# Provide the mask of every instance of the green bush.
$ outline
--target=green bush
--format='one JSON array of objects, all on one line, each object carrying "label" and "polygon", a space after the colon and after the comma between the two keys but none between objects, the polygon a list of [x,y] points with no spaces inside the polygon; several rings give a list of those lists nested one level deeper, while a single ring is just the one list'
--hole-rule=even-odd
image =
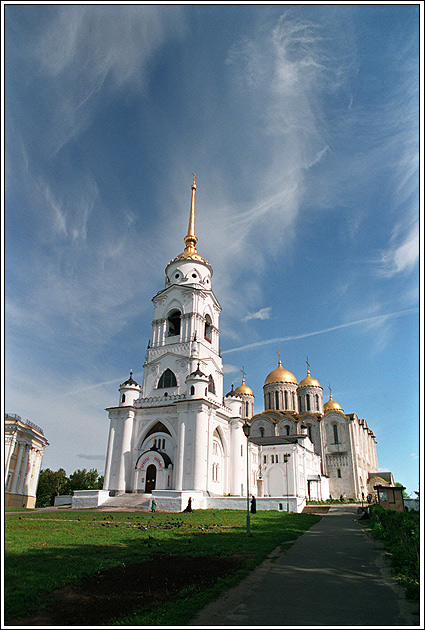
[{"label": "green bush", "polygon": [[370,512],[371,517],[370,521],[372,534],[383,542],[384,547],[390,554],[392,568],[395,576],[404,587],[406,591],[406,596],[410,599],[419,600],[419,570],[420,562],[419,558],[420,550],[419,519],[419,514],[412,512],[399,512],[384,509],[381,505],[372,505]]}]

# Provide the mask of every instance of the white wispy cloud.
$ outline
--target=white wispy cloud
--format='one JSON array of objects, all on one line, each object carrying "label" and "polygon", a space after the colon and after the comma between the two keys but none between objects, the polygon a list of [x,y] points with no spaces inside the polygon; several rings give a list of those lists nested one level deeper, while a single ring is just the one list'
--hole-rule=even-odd
[{"label": "white wispy cloud", "polygon": [[383,276],[389,278],[401,273],[410,272],[416,265],[419,259],[420,250],[419,249],[420,240],[419,227],[419,217],[413,218],[413,223],[406,231],[405,226],[397,224],[393,230],[391,246],[385,251],[381,255],[378,268],[378,273]]},{"label": "white wispy cloud", "polygon": [[272,307],[265,307],[256,312],[247,314],[243,319],[243,321],[248,321],[254,319],[266,320],[270,318]]},{"label": "white wispy cloud", "polygon": [[280,342],[290,341],[323,334],[350,327],[367,324],[380,325],[389,319],[415,313],[417,313],[419,309],[407,309],[402,311],[384,314],[357,320],[315,331],[282,337],[267,339],[222,351],[222,355],[225,355],[242,350],[251,349],[264,346],[266,344],[274,344]]}]

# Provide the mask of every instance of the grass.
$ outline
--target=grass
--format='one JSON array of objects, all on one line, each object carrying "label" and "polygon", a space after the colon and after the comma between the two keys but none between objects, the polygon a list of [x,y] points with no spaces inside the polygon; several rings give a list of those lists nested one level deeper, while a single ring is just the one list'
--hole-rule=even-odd
[{"label": "grass", "polygon": [[22,616],[42,606],[46,595],[53,590],[68,584],[77,584],[81,578],[94,575],[104,569],[149,560],[158,551],[158,547],[149,548],[142,542],[151,534],[160,545],[160,551],[178,555],[228,556],[238,554],[247,558],[245,568],[229,578],[219,580],[213,589],[194,591],[192,586],[186,593],[183,585],[180,602],[157,610],[137,612],[125,620],[114,620],[116,625],[183,625],[206,603],[223,590],[243,578],[247,572],[263,561],[273,549],[295,539],[320,519],[317,515],[285,513],[274,511],[260,511],[251,516],[251,537],[246,536],[246,513],[242,511],[218,510],[205,510],[188,513],[103,512],[94,510],[73,511],[6,513],[4,543],[5,620]]}]

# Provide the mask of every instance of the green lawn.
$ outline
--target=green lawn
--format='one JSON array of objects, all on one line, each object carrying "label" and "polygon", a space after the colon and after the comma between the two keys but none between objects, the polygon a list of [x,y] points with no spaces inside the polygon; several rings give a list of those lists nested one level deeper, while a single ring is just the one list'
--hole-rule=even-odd
[{"label": "green lawn", "polygon": [[[284,513],[275,511],[263,511],[251,516],[251,537],[246,536],[246,513],[242,511],[218,510],[205,510],[189,513],[103,512],[95,510],[75,511],[67,510],[51,512],[27,512],[20,514],[10,512],[5,515],[5,592],[5,620],[21,616],[43,605],[47,593],[65,584],[76,584],[83,576],[92,576],[106,568],[141,562],[150,559],[159,551],[176,555],[207,556],[230,556],[236,554],[246,557],[245,569],[229,580],[221,580],[214,589],[198,594],[197,601],[190,599],[193,610],[185,610],[186,619],[222,589],[242,578],[247,572],[265,559],[273,549],[295,539],[320,519],[317,515]],[[154,611],[149,623],[175,623],[174,611],[169,608],[166,612]],[[132,623],[147,625],[146,617],[132,617]],[[159,546],[148,547],[145,542],[152,535]],[[182,598],[186,594],[183,587]]]}]

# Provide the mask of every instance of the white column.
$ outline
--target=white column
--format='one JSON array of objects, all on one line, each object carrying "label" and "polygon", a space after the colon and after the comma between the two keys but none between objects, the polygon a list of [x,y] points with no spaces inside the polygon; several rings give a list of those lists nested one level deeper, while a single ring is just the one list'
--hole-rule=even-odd
[{"label": "white column", "polygon": [[205,408],[196,414],[195,427],[194,444],[193,451],[194,455],[193,468],[193,485],[195,490],[206,490],[206,482],[207,472],[206,468],[207,464],[208,428],[208,418]]},{"label": "white column", "polygon": [[30,488],[32,484],[32,480],[34,461],[36,451],[35,447],[30,447],[29,456],[29,464],[27,473],[24,486],[24,494],[28,496],[30,495]]},{"label": "white column", "polygon": [[36,449],[35,460],[31,485],[30,490],[30,496],[36,496],[39,474],[41,466],[43,454],[43,451]]},{"label": "white column", "polygon": [[113,452],[115,433],[115,427],[114,428],[112,419],[111,418],[109,434],[107,451],[107,455],[105,464],[104,483],[103,488],[107,490],[109,489],[109,484],[111,464]]},{"label": "white column", "polygon": [[25,446],[25,452],[23,456],[22,464],[22,468],[21,475],[17,490],[17,494],[24,494],[24,487],[26,484],[27,471],[28,467],[29,457],[30,451],[30,447],[27,443]]},{"label": "white column", "polygon": [[118,491],[125,491],[126,489],[127,474],[129,470],[131,453],[131,442],[133,423],[134,412],[129,410],[129,415],[123,422],[121,453],[118,478]]},{"label": "white column", "polygon": [[185,424],[182,420],[180,426],[179,441],[177,451],[176,466],[175,489],[181,491],[182,491],[183,487],[183,475],[184,465],[185,443]]},{"label": "white column", "polygon": [[15,466],[13,481],[12,486],[10,492],[13,494],[17,492],[18,481],[19,479],[19,474],[21,467],[25,446],[23,443],[18,443],[19,445],[19,452],[17,460]]},{"label": "white column", "polygon": [[7,444],[7,449],[5,465],[5,484],[7,481],[8,475],[11,456],[12,456],[16,441],[16,436],[15,435],[11,435],[5,437],[9,438],[9,442]]}]

